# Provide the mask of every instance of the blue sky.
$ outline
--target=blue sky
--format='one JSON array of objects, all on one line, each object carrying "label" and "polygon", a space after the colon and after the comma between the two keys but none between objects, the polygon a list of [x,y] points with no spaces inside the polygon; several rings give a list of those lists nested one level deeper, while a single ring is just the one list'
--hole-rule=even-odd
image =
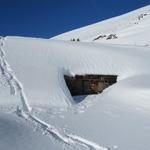
[{"label": "blue sky", "polygon": [[40,37],[47,38],[60,34],[67,31],[94,23],[115,16],[120,15],[127,12],[150,4],[150,0],[0,0],[0,36],[4,36],[8,35],[21,36]]}]

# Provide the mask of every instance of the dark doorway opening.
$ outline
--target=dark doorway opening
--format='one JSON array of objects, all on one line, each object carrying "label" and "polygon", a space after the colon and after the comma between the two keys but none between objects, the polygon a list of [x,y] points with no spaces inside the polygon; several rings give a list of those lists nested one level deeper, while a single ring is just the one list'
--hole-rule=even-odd
[{"label": "dark doorway opening", "polygon": [[83,75],[69,76],[65,75],[64,77],[67,85],[69,89],[72,96],[79,96],[84,95],[97,94],[103,92],[103,90],[117,82],[117,75],[94,75],[91,74],[87,75]]}]

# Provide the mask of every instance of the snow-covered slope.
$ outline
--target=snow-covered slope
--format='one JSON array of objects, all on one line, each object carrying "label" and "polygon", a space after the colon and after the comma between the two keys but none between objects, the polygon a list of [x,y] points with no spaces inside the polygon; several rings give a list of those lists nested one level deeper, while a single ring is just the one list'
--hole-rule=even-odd
[{"label": "snow-covered slope", "polygon": [[[148,67],[150,66],[149,59],[149,53],[148,48],[140,48],[136,47],[120,46],[116,46],[103,44],[103,45],[87,43],[75,43],[62,41],[52,40],[47,40],[27,38],[19,38],[7,37],[4,41],[4,48],[6,55],[6,59],[9,63],[20,81],[23,83],[26,93],[29,98],[30,103],[36,105],[44,105],[49,106],[54,105],[67,106],[73,102],[72,98],[68,90],[67,90],[63,76],[65,74],[88,74],[92,73],[97,74],[115,74],[119,76],[118,80],[124,79],[129,76],[137,75],[142,73],[144,74],[149,73]],[[7,98],[3,92],[4,97],[5,101],[0,102],[3,103],[12,103],[18,101],[16,97],[15,100],[10,100],[10,97]]]},{"label": "snow-covered slope", "polygon": [[[149,141],[150,137],[150,103],[149,99],[150,95],[150,59],[149,39],[149,25],[150,17],[149,13],[150,5],[143,8],[119,17],[114,18],[106,21],[64,34],[49,40],[43,39],[16,37],[0,37],[0,150],[55,150],[60,150],[64,148],[68,150],[150,150],[150,145]],[[118,75],[117,83],[106,89],[103,93],[96,95],[88,95],[81,103],[76,103],[73,99],[66,85],[64,78],[65,74],[69,75],[82,74],[109,74]],[[110,34],[117,34],[117,39],[106,40]],[[92,40],[100,35],[98,34],[107,34],[103,39]],[[82,42],[72,42],[69,38],[80,38]],[[141,14],[140,19],[136,18]]]},{"label": "snow-covered slope", "polygon": [[[20,105],[22,98],[18,90],[15,96],[11,96],[9,92],[10,87],[9,83],[17,79],[17,81],[23,85],[24,93],[29,104],[33,109],[32,111],[23,108],[23,114],[17,108],[16,114],[28,120],[27,122],[22,123],[24,130],[20,133],[24,135],[22,140],[28,141],[27,136],[36,137],[31,131],[26,133],[27,130],[26,123],[31,121],[30,128],[39,128],[42,132],[36,131],[38,135],[43,132],[47,135],[51,135],[55,139],[52,139],[44,135],[45,141],[41,140],[39,144],[47,143],[47,145],[62,147],[61,142],[65,144],[67,149],[75,149],[79,148],[84,150],[86,148],[96,150],[107,150],[108,146],[110,149],[133,150],[143,147],[143,150],[148,150],[150,146],[148,142],[150,129],[150,121],[148,121],[150,111],[149,107],[150,85],[149,81],[150,71],[149,67],[150,63],[149,59],[150,55],[149,47],[129,46],[125,46],[110,44],[88,43],[76,42],[57,40],[50,40],[29,38],[11,37],[5,37],[1,48],[5,52],[5,56],[1,55],[1,77],[0,79],[1,83],[0,100],[1,109],[4,114],[1,118],[5,118],[6,110],[11,114],[10,111],[15,110],[16,106]],[[76,74],[91,74],[114,74],[118,75],[118,80],[117,84],[105,90],[105,92],[99,95],[91,96],[86,97],[84,101],[77,105],[73,100],[65,83],[63,76],[65,74],[75,75]],[[1,144],[4,149],[8,149],[8,144],[4,138]],[[3,124],[0,128],[0,130],[3,130],[4,135],[7,130]],[[20,120],[17,116],[13,118],[15,122],[20,122]],[[7,73],[9,73],[15,75],[12,80]],[[18,134],[15,134],[18,144],[21,139],[18,139]],[[6,69],[3,62],[8,62],[7,67]],[[50,142],[55,140],[60,142],[54,142],[54,145]],[[71,109],[64,110],[68,105]],[[39,140],[34,138],[33,143]],[[13,122],[8,117],[7,121]],[[31,146],[33,150],[38,148]],[[142,123],[137,126],[138,122],[144,122]],[[15,144],[14,149],[17,148],[17,144]],[[6,139],[13,135],[10,134]],[[19,124],[15,123],[15,127]],[[12,124],[10,124],[10,128],[12,128]],[[53,124],[53,128],[49,124]],[[135,134],[140,135],[135,137]],[[18,126],[14,129],[17,130]],[[49,149],[45,147],[45,150]]]},{"label": "snow-covered slope", "polygon": [[[53,38],[55,39],[70,40],[74,38],[74,39],[78,39],[78,38],[82,41],[90,42],[88,41],[102,42],[119,44],[123,44],[142,45],[149,45],[150,43],[150,5],[147,6],[142,8],[128,13],[117,17],[113,18],[94,24],[81,28],[62,34],[55,37]],[[114,35],[118,38],[107,39],[108,38],[110,37],[111,38],[110,35]]]},{"label": "snow-covered slope", "polygon": [[29,123],[28,123],[14,114],[10,113],[11,112],[7,113],[3,111],[0,111],[0,149],[3,150],[46,150],[50,149],[55,150],[62,150],[62,149],[61,145],[57,145],[52,142],[52,140],[51,140],[45,136],[43,136],[41,131],[37,132],[35,131],[37,130],[33,124]]}]

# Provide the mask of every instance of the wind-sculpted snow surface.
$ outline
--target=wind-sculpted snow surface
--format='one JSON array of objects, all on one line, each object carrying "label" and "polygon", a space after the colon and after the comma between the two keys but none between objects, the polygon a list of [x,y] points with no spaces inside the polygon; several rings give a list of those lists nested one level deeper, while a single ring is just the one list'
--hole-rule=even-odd
[{"label": "wind-sculpted snow surface", "polygon": [[12,71],[9,64],[8,63],[5,59],[5,54],[3,49],[4,43],[4,38],[1,38],[0,45],[0,67],[2,74],[7,80],[12,95],[19,93],[19,97],[21,102],[21,107],[17,108],[17,114],[27,120],[29,120],[29,119],[39,125],[44,132],[49,134],[56,140],[62,143],[72,147],[76,149],[80,149],[80,146],[82,146],[90,150],[107,150],[107,148],[102,147],[96,144],[85,139],[81,138],[77,136],[72,136],[65,133],[64,135],[59,132],[56,128],[45,122],[40,119],[32,114],[32,109],[30,106],[27,98],[22,85],[21,82],[20,82]]},{"label": "wind-sculpted snow surface", "polygon": [[[135,143],[133,140],[127,140],[129,137],[120,138],[121,130],[127,126],[128,119],[127,116],[125,122],[119,126],[113,122],[117,122],[116,118],[115,120],[116,110],[119,114],[123,114],[118,109],[118,107],[123,108],[127,105],[127,110],[123,113],[130,115],[128,106],[134,106],[139,109],[133,109],[133,117],[137,115],[137,110],[142,109],[149,111],[145,105],[148,105],[148,99],[149,92],[148,88],[141,88],[137,91],[134,86],[129,85],[136,76],[141,76],[137,79],[137,83],[144,77],[143,87],[145,87],[145,83],[147,83],[149,88],[148,79],[150,72],[149,68],[150,64],[149,60],[150,52],[148,47],[126,46],[86,43],[77,43],[54,40],[49,40],[29,38],[9,37],[5,37],[5,45],[2,39],[1,54],[1,73],[5,78],[12,92],[10,93],[18,95],[13,101],[13,104],[11,97],[3,96],[1,98],[0,105],[9,108],[13,105],[16,106],[20,100],[20,107],[16,110],[17,114],[27,120],[27,122],[33,122],[34,126],[40,129],[48,137],[53,137],[52,139],[61,143],[68,149],[80,149],[105,150],[106,148],[90,141],[94,141],[112,149],[119,146],[124,150],[131,150],[130,147],[136,147],[137,142],[141,148],[141,145],[146,145],[144,150],[148,150],[149,145],[144,137],[145,133],[149,133],[149,128],[145,128],[144,124],[138,132],[142,136],[143,140],[137,139]],[[114,74],[118,75],[118,86],[113,86],[109,88],[100,95],[93,97],[88,96],[81,104],[76,104],[73,100],[63,78],[64,74],[72,75],[79,74],[92,74]],[[127,82],[129,86],[128,88],[124,88],[124,84],[120,84],[122,80],[126,81],[129,78],[133,79]],[[118,127],[119,132],[114,139],[114,126]],[[33,108],[38,108],[46,110],[43,112],[39,111],[35,113]],[[60,111],[67,108],[67,106],[72,107],[64,113]],[[49,109],[52,109],[52,113],[49,114],[54,117],[47,117]],[[64,131],[64,127],[67,123],[69,130],[68,132]],[[53,108],[57,108],[56,114],[54,114]],[[107,118],[103,117],[110,113],[112,114]],[[59,113],[62,114],[63,120],[60,119]],[[144,97],[140,96],[144,89]],[[99,98],[99,104],[94,105]],[[136,126],[133,121],[131,126]],[[111,126],[110,120],[112,120],[113,126]],[[129,98],[134,100],[125,100]],[[75,114],[71,114],[73,110]],[[109,125],[105,123],[109,121]],[[104,104],[103,98],[106,102]],[[130,135],[133,139],[135,137]],[[124,140],[129,142],[127,144]],[[148,126],[149,122],[145,125]],[[65,125],[63,122],[64,119]]]},{"label": "wind-sculpted snow surface", "polygon": [[[5,42],[4,48],[6,53],[6,58],[13,69],[18,78],[23,84],[30,103],[32,105],[48,107],[53,106],[67,107],[73,104],[73,100],[65,83],[64,78],[64,74],[68,74],[72,75],[79,74],[111,74],[118,75],[118,80],[120,80],[133,75],[149,73],[149,56],[149,48],[146,47],[144,48],[133,46],[119,46],[103,44],[100,45],[95,43],[75,43],[62,41],[28,38],[6,37]],[[1,101],[4,105],[5,103],[10,104],[10,98],[5,97],[6,101]],[[16,99],[12,101],[15,103],[19,101],[16,97]]]},{"label": "wind-sculpted snow surface", "polygon": [[[100,28],[98,28],[99,24],[90,27],[85,28],[79,32],[79,30],[56,37],[62,40],[50,40],[33,38],[11,37],[0,38],[0,149],[7,150],[61,150],[64,148],[68,150],[115,150],[150,150],[150,103],[149,99],[150,95],[150,51],[148,43],[149,41],[149,6],[148,6],[123,16],[112,19],[102,23]],[[64,75],[73,76],[77,74],[81,75],[88,74],[118,75],[117,83],[111,86],[98,95],[87,95],[82,102],[78,103],[74,101],[68,89],[64,79]],[[128,20],[132,22],[126,24],[122,27],[117,27],[116,35],[112,35],[100,36],[98,32],[102,29],[109,32],[117,26],[119,22],[123,24]],[[82,34],[82,38],[80,42],[64,41],[62,39]],[[105,26],[111,23],[115,23],[111,26]],[[89,36],[89,30],[93,34]],[[138,44],[132,44],[137,40]],[[93,41],[97,36],[99,39]],[[103,36],[105,40],[100,39]],[[132,38],[137,36],[136,40]],[[99,41],[106,42],[103,44]],[[112,39],[106,40],[108,37]]]}]

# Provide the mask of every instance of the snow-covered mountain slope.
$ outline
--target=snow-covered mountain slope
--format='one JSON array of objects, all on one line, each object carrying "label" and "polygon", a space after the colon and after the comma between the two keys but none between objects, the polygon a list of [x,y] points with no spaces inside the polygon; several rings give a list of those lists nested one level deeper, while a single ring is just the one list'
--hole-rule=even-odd
[{"label": "snow-covered mountain slope", "polygon": [[[55,150],[63,149],[63,144],[67,150],[75,149],[110,150],[116,149],[121,150],[149,150],[150,126],[149,116],[150,110],[150,104],[149,100],[150,92],[150,60],[149,62],[150,54],[149,47],[139,46],[131,46],[108,44],[104,44],[88,42],[75,42],[59,40],[49,40],[32,38],[10,37],[1,38],[0,77],[0,106],[1,114],[0,131],[1,135],[0,146],[4,149],[11,150],[11,144],[14,143],[13,149],[20,150],[22,141],[25,141],[22,150],[27,149],[37,150],[37,146],[45,145],[42,150],[48,150],[50,146]],[[118,75],[118,80],[116,84],[108,88],[101,94],[86,97],[81,103],[77,104],[72,98],[63,78],[64,74],[68,74],[72,75],[79,74],[92,74],[113,74]],[[16,95],[10,95],[10,88],[12,94],[16,89]],[[13,128],[16,134],[10,130],[6,130]],[[20,109],[16,108],[18,105],[23,107]],[[8,128],[5,127],[5,121],[8,126]],[[26,97],[27,102],[23,103]],[[39,130],[31,130],[35,128]],[[14,139],[10,142],[10,138]],[[28,120],[25,123],[24,119]],[[33,139],[27,138],[28,136]],[[30,144],[28,147],[25,145]],[[27,109],[31,107],[33,109]],[[22,136],[20,139],[20,133]],[[66,109],[69,105],[70,107]]]},{"label": "snow-covered mountain slope", "polygon": [[140,45],[150,45],[150,5],[147,6],[139,9],[120,16],[116,17],[97,23],[81,28],[62,34],[55,37],[53,38],[55,39],[70,40],[74,38],[76,41],[79,37],[80,41],[88,42],[92,41],[97,42],[102,42],[119,44]]},{"label": "snow-covered mountain slope", "polygon": [[[149,46],[150,40],[150,5],[143,8],[121,16],[114,18],[61,35],[49,40],[43,39],[16,37],[0,37],[0,150],[55,150],[60,150],[64,149],[68,150],[150,150],[150,145],[149,141],[150,137],[150,103],[149,99],[150,95],[150,51]],[[80,103],[75,102],[70,93],[67,87],[64,79],[64,75],[75,75],[78,74],[93,74],[118,75],[117,83],[104,90],[103,93],[96,95],[89,95]],[[72,38],[79,38],[82,42],[73,42],[69,40]]]},{"label": "snow-covered mountain slope", "polygon": [[[66,86],[64,79],[64,74],[73,74],[71,75],[80,74],[114,74],[118,75],[118,80],[120,80],[130,76],[141,74],[145,74],[150,73],[148,69],[150,64],[149,59],[149,55],[150,53],[148,48],[121,46],[108,45],[104,44],[99,46],[99,44],[83,43],[76,43],[62,41],[52,40],[47,40],[27,38],[19,38],[7,37],[4,41],[4,48],[6,55],[6,60],[8,61],[19,80],[23,83],[27,95],[31,104],[38,105],[43,105],[47,106],[56,105],[64,106],[71,105],[73,102],[72,98]],[[2,92],[2,99],[6,100],[1,102],[2,104],[9,103],[13,103],[19,100],[18,99],[10,100],[10,97],[7,98],[8,90],[6,94]]]}]

